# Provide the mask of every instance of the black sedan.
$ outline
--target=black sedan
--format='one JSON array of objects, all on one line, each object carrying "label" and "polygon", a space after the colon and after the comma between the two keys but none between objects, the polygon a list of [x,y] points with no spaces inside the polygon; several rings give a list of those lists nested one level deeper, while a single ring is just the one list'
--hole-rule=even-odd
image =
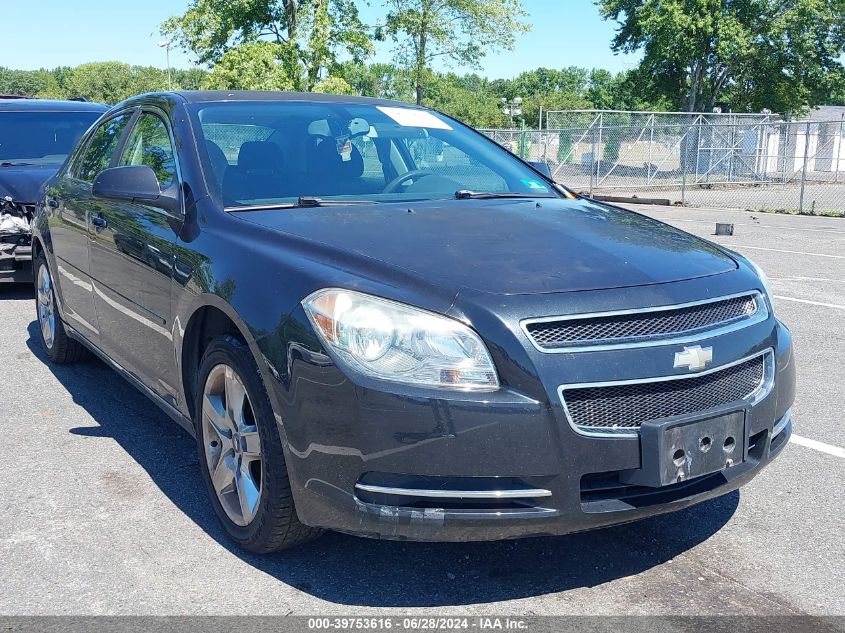
[{"label": "black sedan", "polygon": [[688,506],[742,486],[784,448],[790,433],[795,374],[790,332],[775,319],[764,276],[751,262],[732,252],[634,212],[580,198],[480,134],[442,114],[396,102],[309,94],[200,92],[141,95],[116,106],[86,135],[39,200],[34,246],[38,318],[44,346],[54,362],[72,362],[90,350],[105,360],[196,437],[201,471],[215,510],[231,539],[251,551],[268,552],[302,543],[326,528],[373,537],[424,540],[476,540],[565,533],[629,521]]}]

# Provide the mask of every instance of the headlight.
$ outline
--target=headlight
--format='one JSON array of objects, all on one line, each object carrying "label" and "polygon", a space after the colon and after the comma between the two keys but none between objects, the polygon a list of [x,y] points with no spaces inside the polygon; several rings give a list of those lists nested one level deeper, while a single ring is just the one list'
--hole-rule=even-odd
[{"label": "headlight", "polygon": [[325,289],[314,293],[301,302],[320,339],[349,367],[367,376],[383,380],[425,387],[493,391],[499,388],[497,373],[484,343],[471,329],[455,320],[406,305],[357,292],[339,289]]},{"label": "headlight", "polygon": [[772,300],[772,294],[769,280],[767,276],[763,270],[755,262],[750,259],[746,258],[746,260],[757,274],[761,282],[764,291],[768,298],[770,303]]}]

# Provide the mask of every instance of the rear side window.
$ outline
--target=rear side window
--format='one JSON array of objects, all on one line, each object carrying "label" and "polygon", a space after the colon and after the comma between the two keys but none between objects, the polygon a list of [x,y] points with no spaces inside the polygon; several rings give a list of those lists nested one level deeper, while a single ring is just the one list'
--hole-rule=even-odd
[{"label": "rear side window", "polygon": [[123,132],[131,117],[131,113],[126,113],[110,119],[99,126],[92,136],[78,164],[74,171],[77,178],[91,184],[99,173],[109,167],[111,159]]},{"label": "rear side window", "polygon": [[119,166],[132,166],[145,165],[153,169],[159,181],[161,189],[166,189],[176,181],[176,166],[174,152],[169,133],[164,121],[156,115],[146,112],[141,114],[130,133],[118,163]]}]

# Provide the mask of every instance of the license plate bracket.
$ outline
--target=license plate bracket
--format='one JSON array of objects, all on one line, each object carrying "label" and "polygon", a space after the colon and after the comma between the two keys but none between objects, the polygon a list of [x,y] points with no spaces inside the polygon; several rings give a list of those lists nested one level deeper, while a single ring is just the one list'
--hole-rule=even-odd
[{"label": "license plate bracket", "polygon": [[734,467],[744,462],[747,450],[746,413],[745,409],[725,411],[695,420],[672,418],[644,423],[640,429],[641,469],[623,472],[620,477],[623,483],[653,487],[661,487]]}]

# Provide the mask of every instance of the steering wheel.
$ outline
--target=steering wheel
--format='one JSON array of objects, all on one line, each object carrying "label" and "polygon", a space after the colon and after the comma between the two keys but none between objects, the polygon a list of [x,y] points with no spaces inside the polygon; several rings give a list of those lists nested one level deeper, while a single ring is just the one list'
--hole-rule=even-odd
[{"label": "steering wheel", "polygon": [[405,181],[416,179],[423,176],[431,176],[435,175],[428,171],[420,169],[416,169],[407,172],[395,178],[386,185],[382,193],[395,193],[403,183],[407,182]]}]

